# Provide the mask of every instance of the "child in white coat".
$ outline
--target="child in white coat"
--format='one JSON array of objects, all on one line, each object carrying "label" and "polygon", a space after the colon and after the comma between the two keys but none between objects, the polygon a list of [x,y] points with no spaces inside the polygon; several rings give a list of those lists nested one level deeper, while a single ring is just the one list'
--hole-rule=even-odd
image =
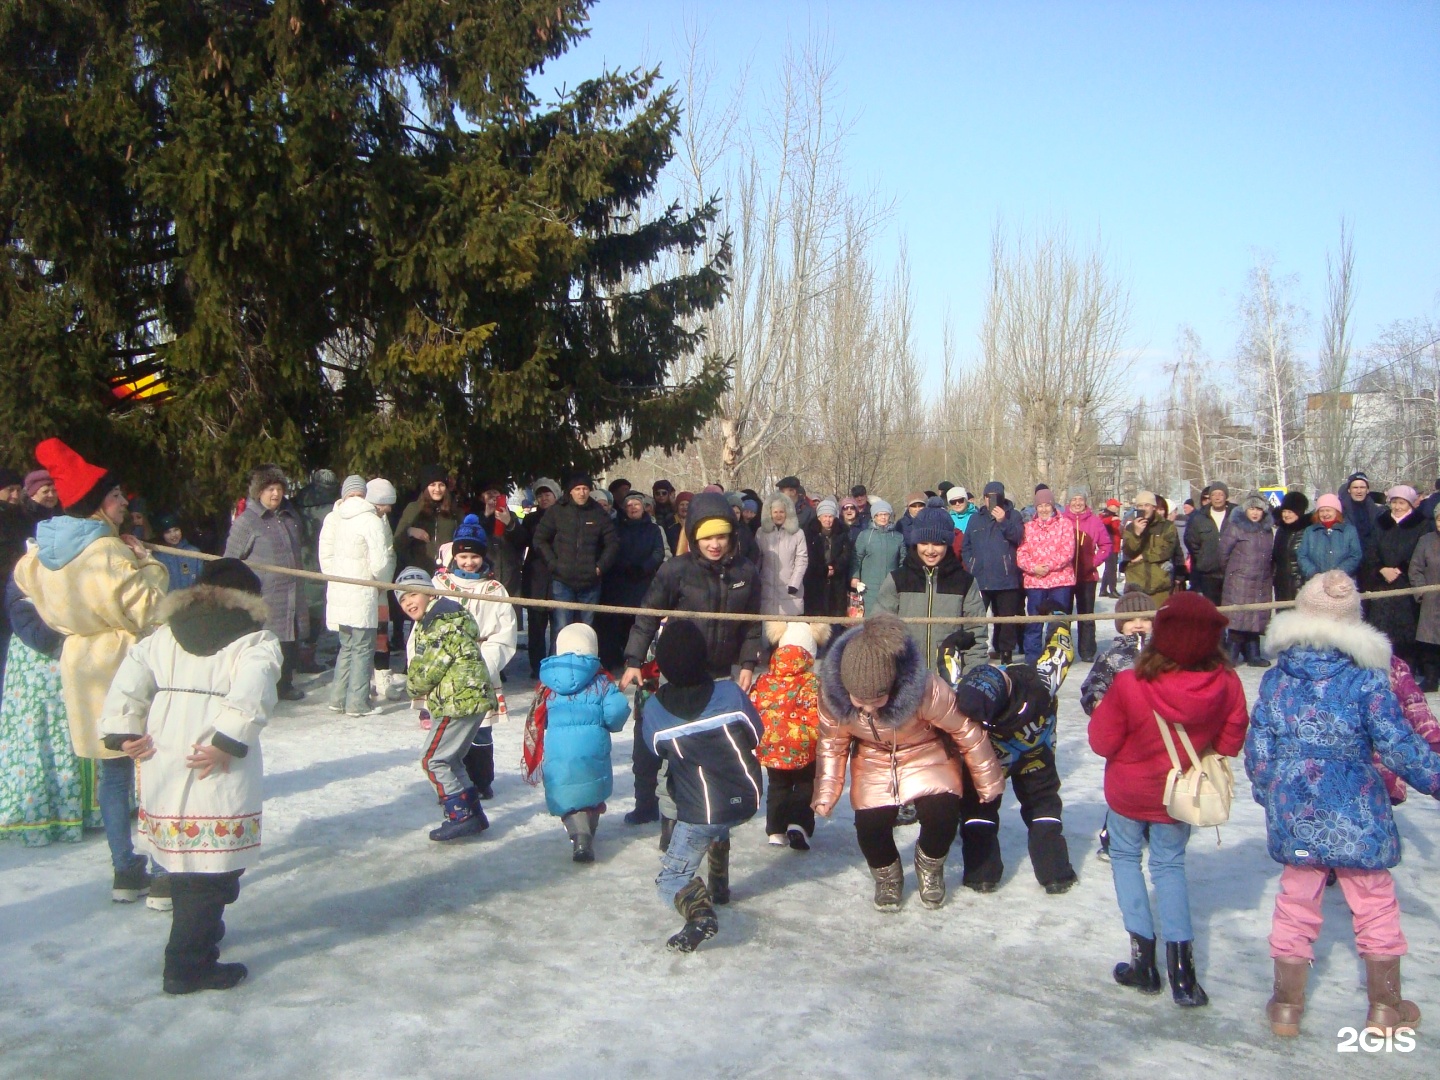
[{"label": "child in white coat", "polygon": [[237,559],[207,562],[196,586],[167,596],[157,611],[159,630],[130,648],[105,698],[100,727],[105,748],[123,752],[139,763],[139,827],[157,862],[170,872],[173,906],[171,934],[165,950],[163,989],[171,995],[234,987],[247,976],[244,964],[218,962],[225,906],[237,900],[239,876],[256,859],[261,841],[262,765],[259,736],[276,702],[282,657],[278,638],[264,627],[267,613],[258,576]]}]

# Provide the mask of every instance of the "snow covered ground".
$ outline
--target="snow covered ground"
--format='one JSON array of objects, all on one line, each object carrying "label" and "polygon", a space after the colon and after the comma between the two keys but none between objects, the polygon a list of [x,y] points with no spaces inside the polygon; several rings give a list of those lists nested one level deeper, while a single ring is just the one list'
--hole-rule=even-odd
[{"label": "snow covered ground", "polygon": [[[1411,950],[1403,968],[1407,991],[1428,1013],[1412,1053],[1337,1054],[1337,1032],[1365,1018],[1363,983],[1342,898],[1332,889],[1301,1040],[1280,1043],[1261,1021],[1272,973],[1265,940],[1279,869],[1266,858],[1262,816],[1242,778],[1232,824],[1192,838],[1189,866],[1201,972],[1212,1006],[1190,1011],[1115,986],[1109,970],[1127,951],[1107,865],[1096,860],[1094,838],[1102,820],[1101,763],[1088,752],[1077,690],[1087,668],[1078,664],[1064,691],[1059,748],[1068,835],[1081,883],[1067,896],[1047,897],[1029,871],[1024,829],[1010,795],[1001,821],[1007,871],[1000,891],[983,897],[959,887],[958,848],[948,869],[952,900],[933,913],[917,903],[908,856],[915,829],[900,833],[907,864],[907,907],[898,917],[876,914],[847,806],[821,825],[811,854],[767,847],[760,821],[736,831],[732,904],[720,911],[721,935],[692,957],[672,956],[662,946],[680,920],[654,896],[658,827],[627,828],[619,816],[630,808],[629,731],[615,739],[616,794],[599,832],[596,865],[574,866],[562,828],[517,773],[529,670],[519,658],[508,672],[512,722],[496,730],[499,778],[483,838],[443,848],[425,839],[439,812],[416,764],[422,733],[406,708],[343,722],[324,709],[321,694],[280,710],[265,736],[267,786],[264,860],[244,876],[240,901],[228,911],[224,958],[248,963],[251,978],[236,991],[167,998],[159,986],[168,915],[108,902],[109,866],[103,837],[37,850],[0,846],[0,1077],[303,1077],[715,1077],[1222,1076],[1436,1075],[1440,1070],[1440,807],[1415,794],[1398,812],[1406,856],[1396,873]],[[1259,673],[1242,672],[1252,694]]]}]

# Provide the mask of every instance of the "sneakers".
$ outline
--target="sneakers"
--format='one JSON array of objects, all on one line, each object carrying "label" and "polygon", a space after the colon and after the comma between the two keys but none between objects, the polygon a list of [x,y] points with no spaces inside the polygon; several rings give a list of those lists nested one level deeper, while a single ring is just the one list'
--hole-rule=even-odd
[{"label": "sneakers", "polygon": [[346,711],[345,715],[356,718],[379,714],[383,712],[383,708],[372,706],[368,706],[360,711]]},{"label": "sneakers", "polygon": [[427,708],[421,708],[419,711],[419,725],[422,730],[428,731],[432,729],[433,725],[433,720],[431,715]]},{"label": "sneakers", "polygon": [[146,864],[143,859],[138,861],[128,870],[115,872],[112,884],[112,901],[119,903],[134,903],[149,891],[151,884],[151,879],[146,869]]},{"label": "sneakers", "polygon": [[171,890],[171,880],[169,874],[157,874],[152,877],[150,890],[145,902],[147,908],[157,911],[168,912],[173,910],[173,904]]},{"label": "sneakers", "polygon": [[791,849],[798,851],[810,851],[810,845],[803,829],[797,826],[792,826],[787,829],[785,840]]},{"label": "sneakers", "polygon": [[783,847],[787,846],[787,834],[777,833],[767,835],[767,843],[771,846]]},{"label": "sneakers", "polygon": [[217,963],[202,974],[187,978],[165,976],[163,983],[164,992],[173,995],[182,995],[204,990],[227,990],[235,987],[247,977],[249,971],[243,963]]},{"label": "sneakers", "polygon": [[300,690],[292,685],[279,687],[277,692],[279,700],[290,702],[296,702],[302,700],[306,697],[305,692]]}]

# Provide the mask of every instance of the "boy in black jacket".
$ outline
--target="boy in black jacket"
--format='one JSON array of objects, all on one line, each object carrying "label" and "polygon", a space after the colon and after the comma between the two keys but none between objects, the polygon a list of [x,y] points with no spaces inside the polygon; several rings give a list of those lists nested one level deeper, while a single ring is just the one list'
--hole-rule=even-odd
[{"label": "boy in black jacket", "polygon": [[[704,634],[694,620],[670,619],[656,644],[656,661],[666,682],[645,704],[640,735],[654,753],[669,763],[667,787],[677,807],[677,818],[656,883],[660,897],[679,911],[687,923],[666,942],[671,950],[690,953],[719,930],[712,902],[728,902],[728,861],[730,828],[752,818],[761,803],[761,773],[755,750],[763,733],[763,724],[745,692],[732,680],[715,681],[709,673]],[[708,853],[711,872],[711,889],[695,874]]]}]

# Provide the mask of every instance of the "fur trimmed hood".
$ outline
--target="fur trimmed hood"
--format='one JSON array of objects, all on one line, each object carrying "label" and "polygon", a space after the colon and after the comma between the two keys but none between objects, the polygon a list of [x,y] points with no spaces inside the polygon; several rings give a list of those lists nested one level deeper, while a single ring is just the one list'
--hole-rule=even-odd
[{"label": "fur trimmed hood", "polygon": [[187,652],[197,656],[211,656],[241,637],[263,629],[270,610],[262,598],[239,590],[209,585],[196,585],[167,595],[157,608],[157,622],[168,625],[178,644]]},{"label": "fur trimmed hood", "polygon": [[791,534],[797,532],[799,528],[798,516],[796,506],[789,496],[777,491],[766,499],[761,512],[761,531],[768,532],[776,531],[777,527],[773,520],[772,515],[773,507],[782,506],[786,514],[784,525],[778,527]]},{"label": "fur trimmed hood", "polygon": [[[900,645],[896,661],[896,675],[888,702],[876,714],[877,724],[889,728],[898,728],[917,712],[922,704],[929,677],[919,646],[908,634]],[[849,629],[837,639],[831,649],[818,663],[823,703],[832,717],[840,723],[851,722],[859,716],[859,710],[854,707],[841,679],[841,661],[846,648],[864,628],[862,624]]]},{"label": "fur trimmed hood", "polygon": [[1275,615],[1262,641],[1262,647],[1266,655],[1274,657],[1287,649],[1298,646],[1321,650],[1336,650],[1350,656],[1359,667],[1388,671],[1392,652],[1391,644],[1384,634],[1365,623],[1340,621],[1305,614],[1292,610],[1285,610]]}]

